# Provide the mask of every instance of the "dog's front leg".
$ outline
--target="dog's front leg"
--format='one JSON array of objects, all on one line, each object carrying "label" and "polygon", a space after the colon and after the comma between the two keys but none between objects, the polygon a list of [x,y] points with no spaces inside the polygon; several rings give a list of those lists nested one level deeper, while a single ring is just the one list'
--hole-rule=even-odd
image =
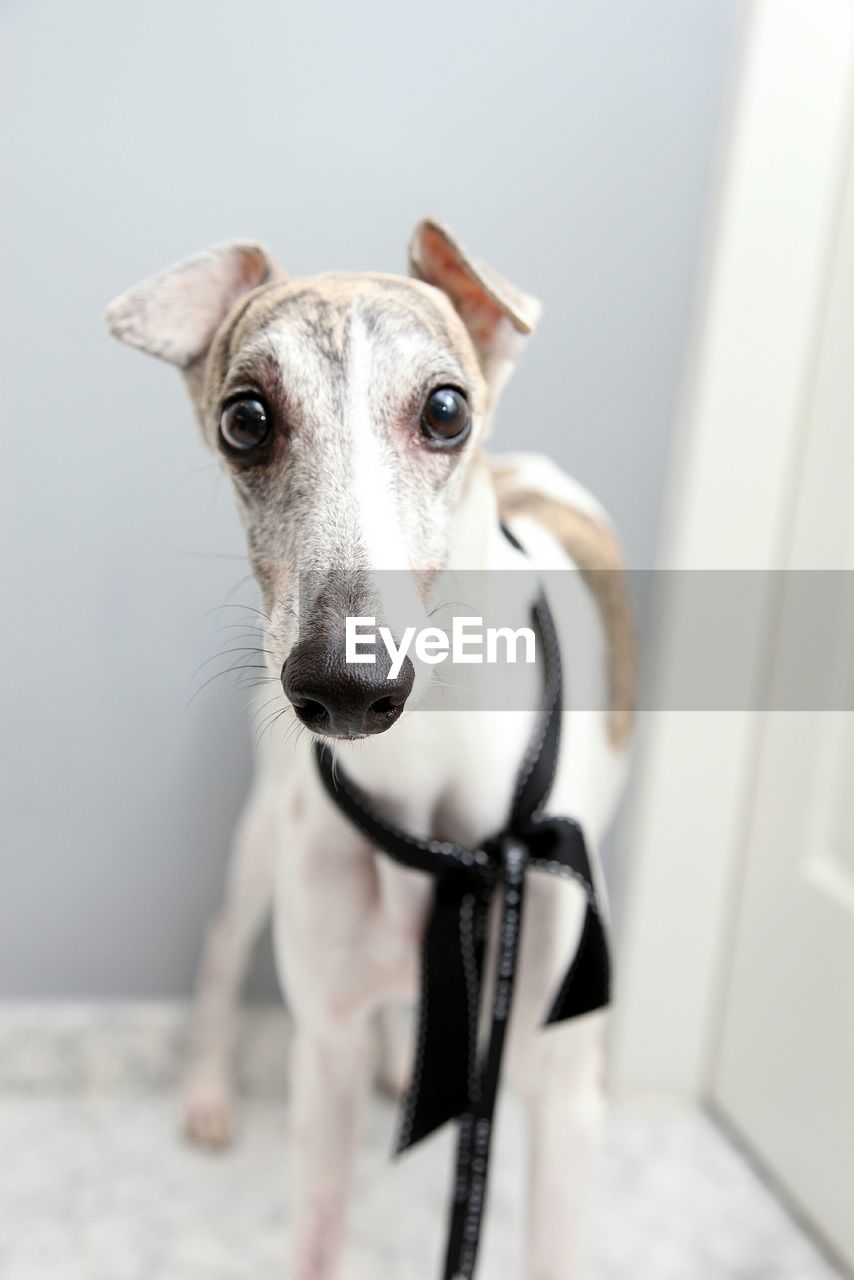
[{"label": "dog's front leg", "polygon": [[605,1014],[593,1012],[575,1022],[538,1030],[541,1041],[533,1053],[536,1061],[522,1088],[529,1116],[528,1257],[527,1280],[574,1280],[580,1276],[591,1193],[601,1139],[605,1109],[603,1081]]},{"label": "dog's front leg", "polygon": [[218,1147],[230,1142],[233,1131],[232,1059],[237,1001],[254,943],[270,911],[273,889],[273,871],[277,829],[281,822],[279,793],[257,781],[244,809],[234,838],[224,905],[208,927],[203,957],[197,980],[193,1016],[191,1055],[184,1095],[184,1129],[188,1138],[205,1146]]},{"label": "dog's front leg", "polygon": [[379,884],[373,851],[341,817],[322,803],[314,773],[302,779],[303,817],[294,821],[278,869],[274,901],[274,935],[279,973],[293,1019],[294,1037],[291,1052],[291,1217],[294,1251],[293,1280],[331,1280],[336,1275],[355,1148],[369,1082],[372,1019],[380,1003],[394,995],[403,999],[409,989],[389,991],[389,981],[403,968],[394,945],[390,950],[380,911]]},{"label": "dog's front leg", "polygon": [[292,1132],[294,1141],[292,1211],[294,1250],[294,1280],[333,1280],[339,1255],[355,1149],[369,1080],[370,1040],[367,1016],[321,1031],[312,1027],[297,1029],[293,1050]]},{"label": "dog's front leg", "polygon": [[528,880],[516,998],[511,1021],[507,1068],[509,1078],[523,1100],[529,1124],[527,1206],[526,1280],[579,1280],[590,1200],[604,1118],[605,1012],[600,1011],[544,1027],[544,1017],[580,936],[586,902],[573,884],[531,873]]}]

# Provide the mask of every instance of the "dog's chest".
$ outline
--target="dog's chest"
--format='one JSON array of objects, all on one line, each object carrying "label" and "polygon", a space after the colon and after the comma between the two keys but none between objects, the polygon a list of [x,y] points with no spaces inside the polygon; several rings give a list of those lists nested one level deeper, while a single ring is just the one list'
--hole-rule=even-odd
[{"label": "dog's chest", "polygon": [[[487,717],[489,724],[470,722],[470,736],[463,730],[456,738],[455,749],[460,766],[446,775],[441,793],[433,799],[432,811],[427,814],[423,805],[407,806],[405,801],[389,806],[395,821],[409,831],[439,839],[450,839],[473,849],[504,825],[514,789],[520,761],[532,731],[533,715],[497,713]],[[373,855],[376,874],[376,898],[374,920],[364,959],[385,977],[382,985],[404,996],[414,994],[418,954],[434,888],[432,877],[400,867],[386,854],[377,850]]]},{"label": "dog's chest", "polygon": [[522,760],[533,735],[537,712],[533,709],[526,711],[419,712],[400,726],[395,739],[378,740],[346,761],[348,772],[384,815],[413,835],[453,840],[473,848],[505,823]]},{"label": "dog's chest", "polygon": [[[322,793],[311,757],[301,761],[299,790],[309,799],[305,838],[287,841],[282,863],[284,878],[279,902],[280,938],[292,977],[302,976],[318,1002],[338,1017],[388,1001],[412,999],[416,993],[419,950],[434,888],[432,877],[399,866],[383,851],[371,848]],[[401,723],[394,758],[381,759],[378,751],[355,751],[345,758],[348,770],[388,820],[414,835],[453,840],[473,849],[505,823],[519,767],[533,729],[534,713],[492,713],[415,716],[411,725]]]}]

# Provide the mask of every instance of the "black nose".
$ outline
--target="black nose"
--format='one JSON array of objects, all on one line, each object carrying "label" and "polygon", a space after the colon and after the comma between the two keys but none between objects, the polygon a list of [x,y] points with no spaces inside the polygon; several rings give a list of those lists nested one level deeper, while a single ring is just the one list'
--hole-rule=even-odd
[{"label": "black nose", "polygon": [[339,737],[351,737],[381,733],[397,720],[411,691],[414,679],[414,667],[407,656],[397,676],[388,679],[391,663],[387,653],[377,651],[375,663],[347,663],[343,646],[301,640],[293,649],[282,669],[282,682],[285,693],[302,723],[316,732]]}]

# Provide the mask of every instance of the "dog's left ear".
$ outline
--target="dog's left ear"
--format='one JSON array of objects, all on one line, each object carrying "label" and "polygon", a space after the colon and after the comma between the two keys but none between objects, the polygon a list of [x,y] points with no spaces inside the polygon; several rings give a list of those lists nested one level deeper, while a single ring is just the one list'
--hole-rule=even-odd
[{"label": "dog's left ear", "polygon": [[413,276],[442,290],[450,299],[466,326],[494,396],[500,388],[520,353],[525,340],[535,327],[541,311],[540,301],[511,285],[489,266],[464,250],[448,229],[437,221],[425,218],[416,228],[409,245],[410,270]]}]

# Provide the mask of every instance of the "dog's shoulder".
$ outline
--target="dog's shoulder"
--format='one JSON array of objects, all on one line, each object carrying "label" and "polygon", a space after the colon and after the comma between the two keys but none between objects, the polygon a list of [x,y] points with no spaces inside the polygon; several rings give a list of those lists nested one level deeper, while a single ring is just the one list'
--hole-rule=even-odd
[{"label": "dog's shoulder", "polygon": [[[502,518],[507,520],[524,515],[534,519],[559,536],[562,544],[579,567],[622,568],[622,554],[614,525],[602,504],[585,488],[545,455],[533,453],[510,453],[491,456],[488,460]],[[572,546],[577,548],[579,557],[572,553]]]},{"label": "dog's shoulder", "polygon": [[617,533],[609,516],[597,499],[544,455],[527,453],[497,455],[488,460],[502,521],[511,525],[518,520],[532,520],[554,537],[581,574],[594,599],[608,640],[609,735],[614,746],[623,746],[629,738],[634,721],[637,675],[636,635],[622,553]]}]

